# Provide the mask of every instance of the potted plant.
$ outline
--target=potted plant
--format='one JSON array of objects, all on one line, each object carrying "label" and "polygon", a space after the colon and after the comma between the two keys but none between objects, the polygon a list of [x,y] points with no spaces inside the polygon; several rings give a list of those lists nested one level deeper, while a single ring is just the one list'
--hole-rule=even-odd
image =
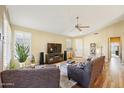
[{"label": "potted plant", "polygon": [[29,55],[29,46],[23,45],[25,44],[16,43],[16,53],[17,53],[16,57],[17,59],[20,63],[20,67],[24,67],[25,66],[25,62],[27,59]]},{"label": "potted plant", "polygon": [[11,70],[15,70],[16,68],[16,64],[13,58],[10,60],[9,69]]},{"label": "potted plant", "polygon": [[35,65],[35,59],[34,55],[32,55],[31,60],[31,66],[34,67]]}]

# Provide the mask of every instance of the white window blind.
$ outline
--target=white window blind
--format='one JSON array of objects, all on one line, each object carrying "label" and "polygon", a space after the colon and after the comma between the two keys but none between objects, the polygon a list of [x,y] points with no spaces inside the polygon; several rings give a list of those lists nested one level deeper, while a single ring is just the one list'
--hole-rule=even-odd
[{"label": "white window blind", "polygon": [[72,40],[71,39],[67,39],[66,42],[66,47],[67,51],[73,50],[72,49]]},{"label": "white window blind", "polygon": [[3,33],[4,37],[3,41],[4,39],[3,44],[3,69],[6,69],[7,65],[10,63],[11,55],[11,28],[9,23],[5,14],[4,15],[4,30]]},{"label": "white window blind", "polygon": [[75,57],[82,57],[83,55],[83,44],[82,39],[76,39],[75,41],[76,49],[75,53]]}]

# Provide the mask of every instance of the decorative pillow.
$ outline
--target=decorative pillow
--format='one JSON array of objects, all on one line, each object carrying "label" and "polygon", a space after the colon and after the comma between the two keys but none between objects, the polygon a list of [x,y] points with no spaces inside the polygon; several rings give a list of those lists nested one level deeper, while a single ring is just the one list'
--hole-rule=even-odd
[{"label": "decorative pillow", "polygon": [[94,60],[95,58],[96,60],[96,56],[88,56],[88,59],[87,57],[86,61],[90,61],[89,62]]},{"label": "decorative pillow", "polygon": [[71,60],[67,61],[68,64],[72,64],[76,62],[74,61],[69,61]]},{"label": "decorative pillow", "polygon": [[91,61],[92,59],[92,57],[88,58],[87,57],[87,61]]},{"label": "decorative pillow", "polygon": [[85,63],[79,62],[77,65],[77,67],[82,69],[86,66]]}]

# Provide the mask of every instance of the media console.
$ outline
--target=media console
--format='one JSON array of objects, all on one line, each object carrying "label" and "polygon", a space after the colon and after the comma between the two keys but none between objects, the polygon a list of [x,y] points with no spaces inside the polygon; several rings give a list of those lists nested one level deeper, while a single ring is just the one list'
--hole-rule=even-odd
[{"label": "media console", "polygon": [[46,54],[46,64],[50,64],[59,62],[64,60],[63,55],[64,54],[58,53],[48,53],[50,54]]},{"label": "media console", "polygon": [[62,44],[58,43],[47,43],[47,53],[45,59],[46,57],[46,62],[44,63],[49,64],[50,64],[62,61],[64,60],[64,57],[62,53],[61,54],[62,48]]}]

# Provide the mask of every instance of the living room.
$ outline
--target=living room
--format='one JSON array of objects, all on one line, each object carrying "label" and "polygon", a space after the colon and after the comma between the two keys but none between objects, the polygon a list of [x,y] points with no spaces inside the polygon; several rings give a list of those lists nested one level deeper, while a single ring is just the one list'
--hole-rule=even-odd
[{"label": "living room", "polygon": [[[8,5],[4,6],[0,6],[0,62],[1,82],[2,87],[9,88],[7,87],[19,88],[23,87],[24,88],[38,87],[45,88],[49,87],[50,88],[76,88],[93,87],[97,88],[97,87],[101,88],[114,87],[123,88],[124,83],[118,80],[118,72],[119,74],[119,78],[124,78],[122,74],[123,74],[124,52],[123,50],[124,46],[124,22],[123,18],[124,12],[124,6],[106,6],[91,6],[93,5],[87,6],[80,5],[78,6],[74,5],[70,6],[69,5],[65,6],[49,6],[51,5],[41,6],[43,5],[35,6],[31,5],[31,6],[26,5],[20,6],[16,5]],[[113,45],[117,45],[116,41],[118,41],[117,39],[110,39],[113,38],[119,38],[119,46],[115,48],[112,46],[111,42],[113,42]],[[82,72],[84,68],[92,69],[90,73]],[[93,61],[94,65],[92,68],[90,68],[88,62],[90,63],[90,61]],[[113,71],[109,71],[109,67],[111,67],[111,64],[116,66],[116,68],[112,67]],[[39,73],[43,73],[41,75],[41,79],[38,79]],[[28,78],[31,74],[34,75],[32,78]],[[20,82],[24,78],[25,83]],[[115,74],[115,78],[109,79],[114,76]],[[117,76],[117,79],[114,82],[114,80]],[[112,76],[108,77],[107,74]],[[114,57],[112,51],[114,51]],[[14,80],[14,76],[17,76]],[[11,85],[5,85],[9,83]],[[39,80],[32,80],[37,79]],[[79,11],[82,10],[82,12]]]}]

